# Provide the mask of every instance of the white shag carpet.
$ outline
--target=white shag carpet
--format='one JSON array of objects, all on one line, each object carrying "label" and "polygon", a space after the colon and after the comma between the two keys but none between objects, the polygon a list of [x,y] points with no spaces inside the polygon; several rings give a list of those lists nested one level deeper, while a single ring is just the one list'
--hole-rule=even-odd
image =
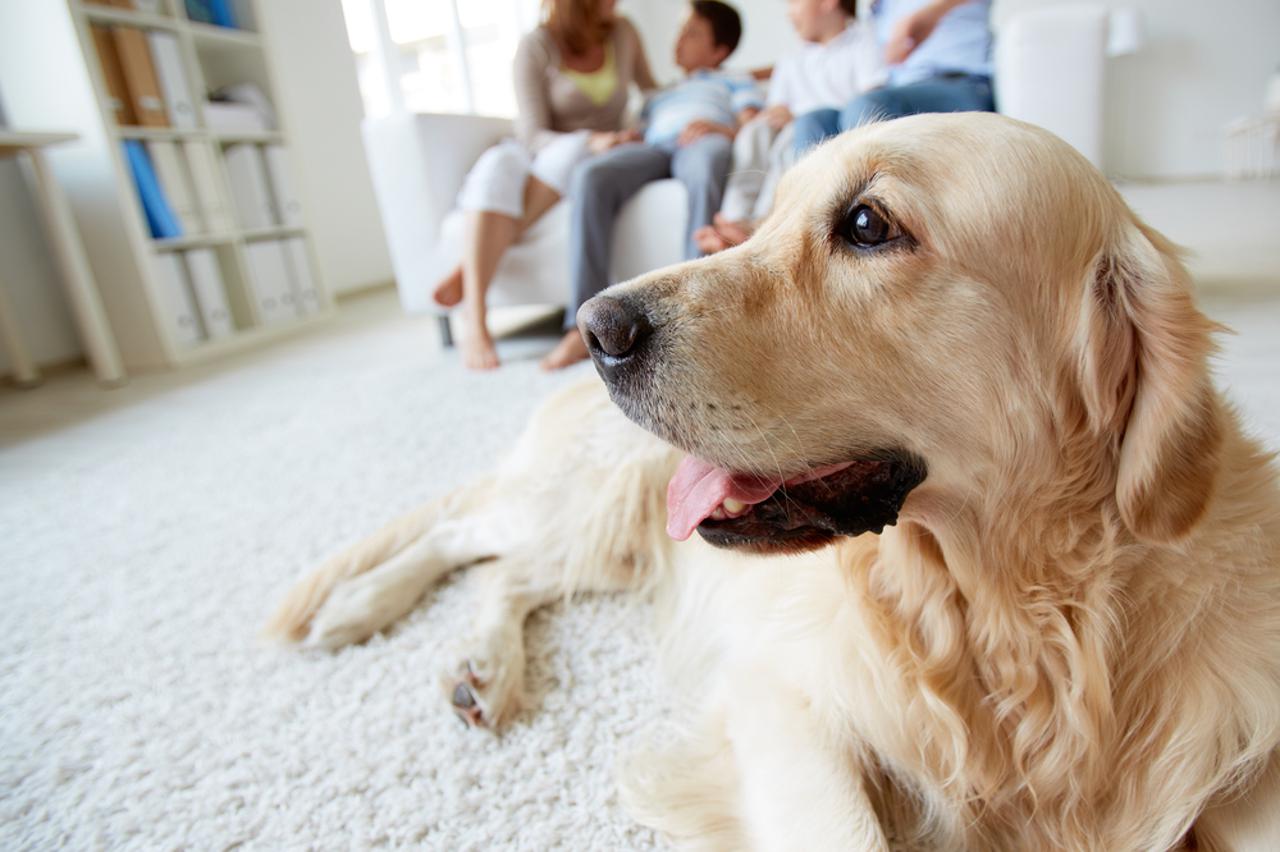
[{"label": "white shag carpet", "polygon": [[[283,345],[49,434],[8,442],[0,458],[0,849],[347,849],[409,846],[445,850],[650,848],[654,836],[630,823],[616,802],[613,765],[621,743],[658,715],[646,608],[623,596],[599,596],[534,614],[527,630],[532,708],[499,737],[465,729],[438,692],[441,651],[466,630],[474,599],[462,571],[387,635],[337,653],[299,653],[263,644],[254,635],[270,608],[299,571],[401,512],[474,476],[508,445],[537,401],[572,376],[545,377],[532,360],[514,361],[492,375],[466,375],[453,356],[439,357],[430,322],[396,319],[389,298],[380,297],[387,320]],[[56,380],[44,389],[2,397],[0,423],[16,431],[37,414],[42,393],[59,393]],[[550,347],[545,339],[501,344],[504,356],[533,358]],[[125,395],[158,381],[138,378]]]},{"label": "white shag carpet", "polygon": [[[472,375],[436,352],[430,323],[399,318],[388,295],[354,304],[330,329],[235,361],[174,376],[140,378],[124,391],[102,393],[82,378],[63,378],[33,392],[0,395],[0,849],[346,849],[408,846],[435,849],[642,849],[663,846],[652,834],[631,824],[617,803],[613,778],[615,757],[663,714],[646,608],[623,596],[595,597],[535,614],[527,631],[533,706],[499,737],[463,729],[437,690],[441,650],[465,628],[474,603],[464,573],[444,585],[389,634],[336,654],[291,652],[260,644],[254,631],[297,573],[393,516],[474,476],[507,446],[538,399],[579,374],[544,377],[533,361],[550,339],[500,344],[507,365],[491,375]],[[1256,428],[1276,447],[1280,429],[1276,303],[1211,306],[1209,312],[1241,329],[1227,344],[1222,373]]]}]

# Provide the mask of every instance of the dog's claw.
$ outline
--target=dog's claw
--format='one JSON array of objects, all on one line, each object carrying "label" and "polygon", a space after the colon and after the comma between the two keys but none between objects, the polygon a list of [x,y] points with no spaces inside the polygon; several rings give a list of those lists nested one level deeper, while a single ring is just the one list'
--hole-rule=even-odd
[{"label": "dog's claw", "polygon": [[495,650],[485,645],[496,644],[500,649],[510,645],[510,637],[498,634],[479,646],[481,653],[459,654],[454,664],[445,670],[440,682],[443,695],[456,715],[469,727],[497,730],[518,704],[519,670],[494,661]]},{"label": "dog's claw", "polygon": [[483,709],[479,705],[475,694],[469,684],[465,682],[459,682],[455,687],[452,694],[451,702],[459,719],[468,727],[484,727],[486,723]]},{"label": "dog's claw", "polygon": [[476,703],[474,694],[466,683],[458,683],[455,688],[453,693],[452,700],[454,707],[461,709],[470,709],[474,707]]}]

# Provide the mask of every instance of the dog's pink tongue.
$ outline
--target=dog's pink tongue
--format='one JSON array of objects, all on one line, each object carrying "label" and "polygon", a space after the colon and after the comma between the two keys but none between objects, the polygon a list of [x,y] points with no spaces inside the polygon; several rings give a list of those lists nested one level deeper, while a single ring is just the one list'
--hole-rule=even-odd
[{"label": "dog's pink tongue", "polygon": [[765,500],[780,486],[782,482],[744,475],[736,475],[691,456],[685,456],[668,485],[667,498],[668,511],[667,532],[672,538],[681,541],[688,539],[696,527],[712,513],[725,499],[732,498],[746,504],[754,504]]}]

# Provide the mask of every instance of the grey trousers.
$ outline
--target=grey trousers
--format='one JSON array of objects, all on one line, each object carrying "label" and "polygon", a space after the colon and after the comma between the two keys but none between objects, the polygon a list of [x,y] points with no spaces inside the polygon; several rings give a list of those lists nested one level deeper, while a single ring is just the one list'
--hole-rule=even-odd
[{"label": "grey trousers", "polygon": [[642,144],[628,144],[612,149],[581,164],[570,181],[570,266],[573,301],[566,315],[565,328],[575,327],[577,308],[610,284],[609,271],[614,223],[622,206],[647,183],[673,176],[682,182],[688,191],[688,212],[686,232],[686,258],[697,258],[701,253],[692,240],[693,231],[711,222],[712,216],[719,209],[731,159],[732,141],[723,136],[710,133],[687,146],[670,149]]}]

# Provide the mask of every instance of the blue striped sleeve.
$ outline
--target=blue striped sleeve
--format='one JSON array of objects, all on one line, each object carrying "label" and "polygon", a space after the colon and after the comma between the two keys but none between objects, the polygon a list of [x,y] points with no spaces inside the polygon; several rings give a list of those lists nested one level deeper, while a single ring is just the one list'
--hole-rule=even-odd
[{"label": "blue striped sleeve", "polygon": [[730,89],[732,106],[735,113],[740,112],[745,109],[752,108],[761,109],[765,103],[761,92],[754,80],[748,77],[732,78],[725,78]]}]

